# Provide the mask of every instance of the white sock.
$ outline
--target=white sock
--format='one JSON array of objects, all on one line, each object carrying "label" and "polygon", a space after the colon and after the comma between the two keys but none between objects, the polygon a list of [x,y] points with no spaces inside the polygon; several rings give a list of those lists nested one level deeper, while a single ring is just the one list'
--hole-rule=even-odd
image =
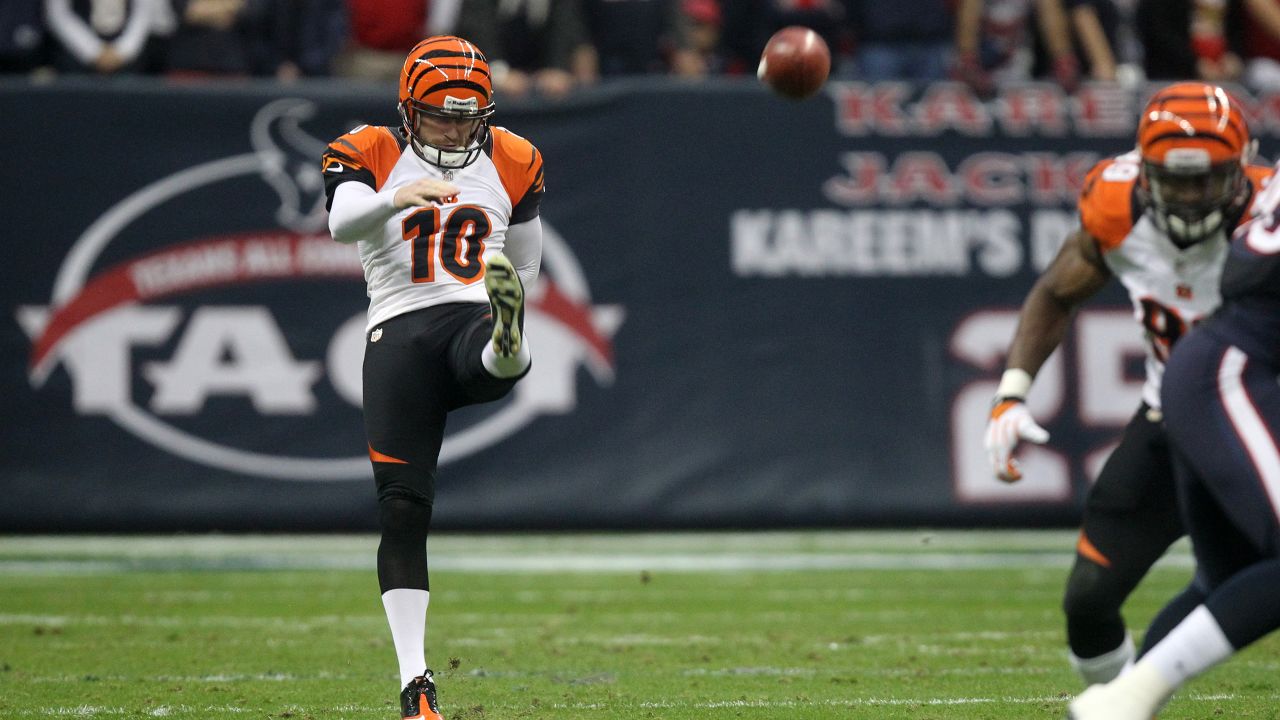
[{"label": "white sock", "polygon": [[1092,658],[1080,658],[1073,653],[1069,653],[1069,658],[1072,666],[1084,680],[1087,685],[1099,684],[1108,682],[1115,678],[1132,665],[1135,653],[1135,647],[1131,636],[1127,631],[1121,644],[1113,650]]},{"label": "white sock", "polygon": [[1150,662],[1167,682],[1175,688],[1231,656],[1235,651],[1212,614],[1204,605],[1200,605],[1144,656],[1144,662]]},{"label": "white sock", "polygon": [[518,376],[528,368],[531,362],[531,355],[529,350],[528,337],[523,337],[519,351],[513,356],[504,358],[497,355],[492,346],[492,342],[486,343],[482,351],[482,362],[487,371],[496,378],[508,378]]},{"label": "white sock", "polygon": [[425,658],[425,642],[426,614],[429,601],[429,591],[405,588],[390,589],[381,596],[392,634],[398,661],[400,677],[400,690],[427,668]]}]

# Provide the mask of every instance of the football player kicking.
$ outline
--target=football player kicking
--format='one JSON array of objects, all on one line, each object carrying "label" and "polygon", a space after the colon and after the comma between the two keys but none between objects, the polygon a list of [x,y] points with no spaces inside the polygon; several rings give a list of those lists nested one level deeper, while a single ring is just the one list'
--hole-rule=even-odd
[{"label": "football player kicking", "polygon": [[[1127,289],[1148,341],[1142,402],[1088,494],[1076,554],[1063,601],[1071,663],[1088,685],[1109,681],[1134,660],[1134,646],[1120,612],[1123,603],[1153,564],[1183,532],[1176,504],[1172,463],[1160,407],[1161,377],[1171,348],[1186,330],[1213,311],[1220,303],[1219,278],[1228,247],[1227,235],[1243,220],[1259,187],[1274,171],[1249,164],[1254,146],[1240,108],[1222,88],[1202,83],[1179,83],[1159,90],[1141,113],[1135,151],[1099,162],[1088,174],[1079,202],[1081,227],[1071,235],[1026,297],[985,431],[985,446],[997,477],[1009,483],[1022,478],[1013,454],[1021,440],[1044,443],[1049,434],[1034,421],[1024,402],[1036,373],[1062,340],[1076,309],[1116,275]],[[1154,625],[1147,646],[1200,602],[1204,589],[1194,582]]]},{"label": "football player kicking", "polygon": [[1280,183],[1272,183],[1258,201],[1259,215],[1233,239],[1222,277],[1223,308],[1180,342],[1166,365],[1162,401],[1175,464],[1178,498],[1206,594],[1184,619],[1147,650],[1133,668],[1110,683],[1092,687],[1070,703],[1068,715],[1075,720],[1149,720],[1179,686],[1280,626],[1280,432],[1280,215]]},{"label": "football player kicking", "polygon": [[400,128],[360,126],[331,142],[322,157],[333,239],[358,244],[370,298],[363,375],[363,404],[368,447],[376,483],[381,529],[376,571],[399,665],[403,718],[441,720],[433,676],[425,661],[425,633],[429,591],[426,541],[432,512],[438,461],[447,413],[462,406],[501,399],[531,368],[530,347],[524,335],[524,287],[538,275],[542,246],[539,206],[543,191],[542,156],[528,141],[488,122],[494,110],[489,64],[481,51],[463,38],[440,36],[425,39],[409,52],[399,82]]}]

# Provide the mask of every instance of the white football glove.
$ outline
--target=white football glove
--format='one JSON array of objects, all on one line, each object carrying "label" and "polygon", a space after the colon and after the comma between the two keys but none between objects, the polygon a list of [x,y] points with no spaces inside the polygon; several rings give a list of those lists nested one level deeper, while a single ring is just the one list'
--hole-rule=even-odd
[{"label": "white football glove", "polygon": [[990,463],[998,479],[1010,483],[1020,480],[1022,476],[1013,454],[1022,439],[1042,445],[1049,439],[1049,433],[1035,422],[1021,398],[1005,398],[997,402],[992,409],[985,435],[984,442]]}]

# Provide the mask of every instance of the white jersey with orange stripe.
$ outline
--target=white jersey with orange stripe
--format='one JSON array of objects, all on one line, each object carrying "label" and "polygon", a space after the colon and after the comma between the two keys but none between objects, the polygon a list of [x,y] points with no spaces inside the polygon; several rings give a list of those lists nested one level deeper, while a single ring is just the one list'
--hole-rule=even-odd
[{"label": "white jersey with orange stripe", "polygon": [[[1221,302],[1220,279],[1229,246],[1225,231],[1184,249],[1177,246],[1141,208],[1134,193],[1139,173],[1137,153],[1131,153],[1102,161],[1089,173],[1079,203],[1082,225],[1097,241],[1106,265],[1127,289],[1135,318],[1143,327],[1146,339],[1145,380],[1141,397],[1151,407],[1160,408],[1160,389],[1165,363],[1173,345],[1185,332],[1214,312]],[[1245,171],[1255,190],[1271,176],[1271,170],[1252,165]]]},{"label": "white jersey with orange stripe", "polygon": [[488,303],[483,281],[484,259],[504,250],[510,225],[537,219],[542,191],[542,162],[540,153],[529,142],[501,128],[493,128],[480,157],[467,167],[446,170],[428,163],[402,144],[395,146],[396,136],[386,128],[360,127],[334,141],[325,154],[323,164],[330,202],[339,183],[358,180],[382,195],[393,194],[400,187],[423,178],[445,180],[460,188],[458,193],[435,204],[398,210],[385,222],[359,238],[358,246],[370,300],[367,325],[369,329],[394,316],[427,307],[454,302]]}]

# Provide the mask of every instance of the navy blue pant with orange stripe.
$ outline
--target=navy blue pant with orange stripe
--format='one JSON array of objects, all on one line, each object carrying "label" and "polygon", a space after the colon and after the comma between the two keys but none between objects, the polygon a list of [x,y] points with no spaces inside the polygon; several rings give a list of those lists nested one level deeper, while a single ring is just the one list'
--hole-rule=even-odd
[{"label": "navy blue pant with orange stripe", "polygon": [[1250,355],[1203,327],[1180,340],[1165,370],[1162,395],[1167,429],[1174,449],[1179,504],[1194,547],[1198,573],[1207,597],[1205,603],[1235,648],[1240,648],[1280,626],[1280,384],[1276,383],[1280,368],[1275,362]]},{"label": "navy blue pant with orange stripe", "polygon": [[509,393],[519,378],[496,379],[484,369],[480,354],[493,335],[489,304],[453,303],[412,311],[387,320],[367,334],[363,373],[363,401],[366,432],[377,486],[382,535],[378,553],[378,572],[382,593],[394,588],[429,589],[426,550],[426,540],[434,501],[436,472],[448,413],[463,406],[497,400]]}]

